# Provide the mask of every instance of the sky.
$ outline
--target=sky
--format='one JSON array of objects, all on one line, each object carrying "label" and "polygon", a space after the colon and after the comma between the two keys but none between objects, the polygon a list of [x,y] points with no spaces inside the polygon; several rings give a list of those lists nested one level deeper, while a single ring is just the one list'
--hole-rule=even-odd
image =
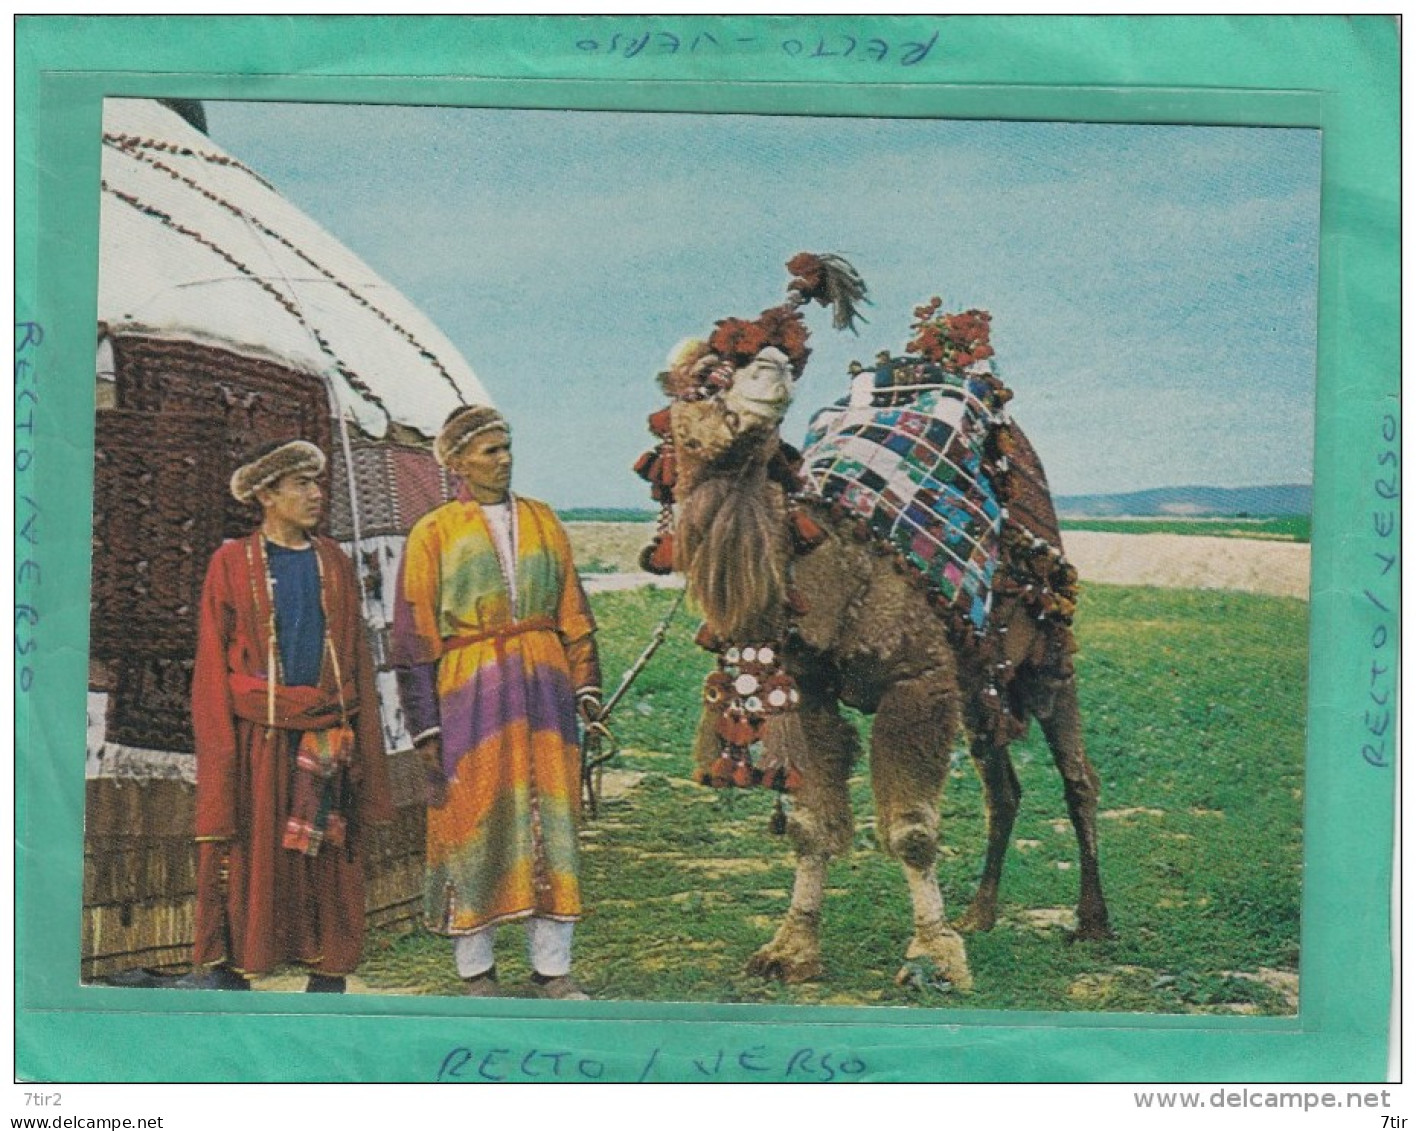
[{"label": "sky", "polygon": [[1312,482],[1321,134],[1313,129],[1247,128],[207,102],[208,132],[216,143],[253,168],[416,303],[458,347],[514,427],[517,490],[561,506],[653,506],[630,465],[651,443],[644,419],[664,403],[654,378],[680,339],[707,336],[721,317],[752,317],[785,298],[785,261],[798,251],[838,252],[865,278],[873,303],[858,337],[831,329],[829,311],[808,308],[813,351],[783,435],[800,443],[810,412],[847,392],[847,363],[905,349],[914,306],[937,293],[948,309],[989,309],[998,371],[1016,394],[1010,409],[1036,446],[1056,495],[1112,493],[1170,486],[1246,486]]}]

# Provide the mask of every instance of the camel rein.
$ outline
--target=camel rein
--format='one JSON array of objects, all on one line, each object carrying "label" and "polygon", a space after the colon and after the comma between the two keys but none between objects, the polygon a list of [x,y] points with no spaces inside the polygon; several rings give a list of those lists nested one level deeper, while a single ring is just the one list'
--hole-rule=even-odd
[{"label": "camel rein", "polygon": [[581,779],[587,814],[592,820],[598,816],[600,772],[606,764],[618,754],[620,747],[607,725],[608,719],[666,639],[671,622],[682,605],[686,595],[686,587],[681,589],[667,612],[652,631],[649,641],[633,664],[625,671],[616,689],[603,706],[599,718],[584,727],[581,744]]}]

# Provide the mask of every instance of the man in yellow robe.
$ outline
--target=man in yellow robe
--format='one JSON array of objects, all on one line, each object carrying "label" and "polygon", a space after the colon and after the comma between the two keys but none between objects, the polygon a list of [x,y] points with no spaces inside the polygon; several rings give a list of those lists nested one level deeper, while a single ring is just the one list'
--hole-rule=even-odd
[{"label": "man in yellow robe", "polygon": [[571,937],[582,907],[578,873],[577,829],[580,813],[580,759],[577,708],[587,723],[599,719],[601,690],[594,621],[574,566],[568,537],[549,505],[511,494],[511,437],[505,418],[487,406],[469,406],[452,413],[435,443],[436,455],[463,481],[465,495],[425,515],[410,532],[401,568],[393,629],[393,655],[407,724],[427,767],[429,794],[425,915],[429,929],[453,937],[456,963],[471,996],[500,996],[492,954],[496,926],[511,920],[528,919],[528,947],[539,996],[569,1000],[587,997],[570,976]]}]

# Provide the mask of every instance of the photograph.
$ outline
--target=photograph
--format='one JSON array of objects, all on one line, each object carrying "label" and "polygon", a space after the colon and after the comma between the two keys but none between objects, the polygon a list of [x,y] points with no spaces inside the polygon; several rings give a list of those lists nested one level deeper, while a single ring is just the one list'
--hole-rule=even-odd
[{"label": "photograph", "polygon": [[872,1021],[1015,1012],[1294,1019],[1309,932],[1304,892],[1323,130],[1299,126],[567,109],[111,96],[102,100],[94,373],[93,538],[79,971],[83,986],[170,991],[202,1010],[221,991],[399,998],[737,1004],[859,1010]]},{"label": "photograph", "polygon": [[[346,1116],[382,1124],[466,1108],[453,1084],[556,1083],[584,1119],[589,1084],[718,1084],[718,1120],[782,1113],[738,1084],[935,1083],[968,1115],[1086,1116],[1096,1127],[1298,1108],[1314,1126],[1401,1118],[1400,527],[1399,22],[1387,16],[604,15],[24,16],[15,21],[14,1123],[152,1127]],[[872,1092],[823,1097],[837,1118],[867,1117]]]}]

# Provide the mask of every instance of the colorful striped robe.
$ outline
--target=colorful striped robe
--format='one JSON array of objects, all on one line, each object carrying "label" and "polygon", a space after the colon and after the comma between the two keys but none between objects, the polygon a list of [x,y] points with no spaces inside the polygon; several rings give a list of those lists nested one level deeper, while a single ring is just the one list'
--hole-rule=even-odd
[{"label": "colorful striped robe", "polygon": [[471,500],[455,500],[427,514],[410,531],[400,571],[391,645],[408,729],[418,739],[440,727],[447,800],[428,810],[425,912],[428,928],[445,935],[468,934],[495,923],[533,915],[572,922],[582,913],[576,839],[581,797],[576,694],[600,688],[593,618],[572,561],[569,539],[550,507],[535,500],[513,497],[513,536],[516,554],[515,593],[510,592],[481,508]]}]

